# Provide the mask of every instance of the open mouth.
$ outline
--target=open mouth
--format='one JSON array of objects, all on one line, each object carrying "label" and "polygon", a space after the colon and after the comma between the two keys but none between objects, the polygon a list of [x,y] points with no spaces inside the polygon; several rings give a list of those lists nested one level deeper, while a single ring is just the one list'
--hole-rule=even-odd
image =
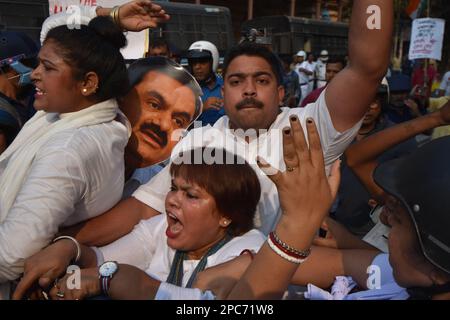
[{"label": "open mouth", "polygon": [[168,226],[166,232],[167,237],[170,238],[174,238],[178,236],[180,234],[184,227],[182,223],[178,218],[177,216],[172,213],[168,212],[167,211],[167,216]]},{"label": "open mouth", "polygon": [[37,87],[35,87],[36,91],[36,95],[38,96],[42,96],[46,94],[46,92]]}]

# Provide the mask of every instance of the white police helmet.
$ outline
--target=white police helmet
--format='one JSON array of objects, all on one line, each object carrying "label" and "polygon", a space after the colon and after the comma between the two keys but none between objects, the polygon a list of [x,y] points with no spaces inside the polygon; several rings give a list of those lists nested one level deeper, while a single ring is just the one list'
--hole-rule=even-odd
[{"label": "white police helmet", "polygon": [[213,72],[217,71],[219,63],[219,53],[217,47],[212,43],[208,41],[197,41],[190,46],[188,50],[188,54],[187,58],[192,59],[211,58],[213,62],[212,64]]}]

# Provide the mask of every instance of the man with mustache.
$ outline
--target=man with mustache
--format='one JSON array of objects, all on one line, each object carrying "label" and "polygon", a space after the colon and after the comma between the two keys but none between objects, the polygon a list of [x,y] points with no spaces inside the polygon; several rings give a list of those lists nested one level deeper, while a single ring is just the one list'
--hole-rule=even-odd
[{"label": "man with mustache", "polygon": [[[172,154],[177,154],[181,150],[198,146],[212,146],[232,148],[245,155],[248,162],[255,165],[255,171],[260,172],[255,163],[257,155],[267,160],[273,167],[282,170],[294,170],[298,164],[292,162],[287,169],[283,164],[282,155],[281,130],[295,120],[305,124],[307,118],[314,118],[319,130],[327,168],[338,158],[357,134],[368,105],[373,99],[389,63],[390,43],[393,10],[391,1],[379,0],[374,1],[382,10],[382,29],[374,31],[367,28],[366,21],[368,17],[366,11],[368,6],[375,4],[372,0],[354,1],[352,21],[349,36],[349,55],[352,62],[332,80],[317,102],[305,108],[279,108],[285,92],[282,86],[282,68],[277,56],[265,48],[254,44],[242,44],[231,50],[224,64],[224,85],[222,89],[226,114],[212,127],[194,129],[177,145]],[[108,213],[109,222],[98,229],[85,229],[75,234],[80,241],[89,245],[104,245],[128,233],[139,220],[149,218],[164,211],[164,196],[170,188],[170,175],[165,168],[147,184],[142,186],[129,198],[121,202]],[[257,214],[256,224],[265,233],[270,232],[281,214],[277,192],[273,183],[265,175],[260,175],[262,195]],[[364,46],[366,42],[380,44],[375,47]],[[238,133],[250,132],[241,139]]]}]

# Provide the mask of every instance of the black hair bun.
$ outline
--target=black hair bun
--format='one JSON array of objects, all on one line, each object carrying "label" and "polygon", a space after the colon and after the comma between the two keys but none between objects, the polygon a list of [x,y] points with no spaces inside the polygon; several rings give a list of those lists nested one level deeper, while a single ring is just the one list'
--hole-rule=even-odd
[{"label": "black hair bun", "polygon": [[90,28],[116,48],[120,49],[126,46],[127,42],[126,38],[123,33],[121,29],[113,22],[111,18],[102,16],[93,19],[89,22],[88,27]]}]

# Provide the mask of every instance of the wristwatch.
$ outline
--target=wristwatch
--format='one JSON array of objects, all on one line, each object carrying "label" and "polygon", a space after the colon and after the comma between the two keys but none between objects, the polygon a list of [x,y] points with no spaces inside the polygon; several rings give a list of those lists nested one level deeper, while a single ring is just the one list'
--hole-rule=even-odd
[{"label": "wristwatch", "polygon": [[118,263],[114,261],[107,261],[102,264],[99,268],[99,273],[100,287],[104,295],[108,296],[109,286],[110,288],[110,282],[114,274],[118,271],[119,267]]}]

